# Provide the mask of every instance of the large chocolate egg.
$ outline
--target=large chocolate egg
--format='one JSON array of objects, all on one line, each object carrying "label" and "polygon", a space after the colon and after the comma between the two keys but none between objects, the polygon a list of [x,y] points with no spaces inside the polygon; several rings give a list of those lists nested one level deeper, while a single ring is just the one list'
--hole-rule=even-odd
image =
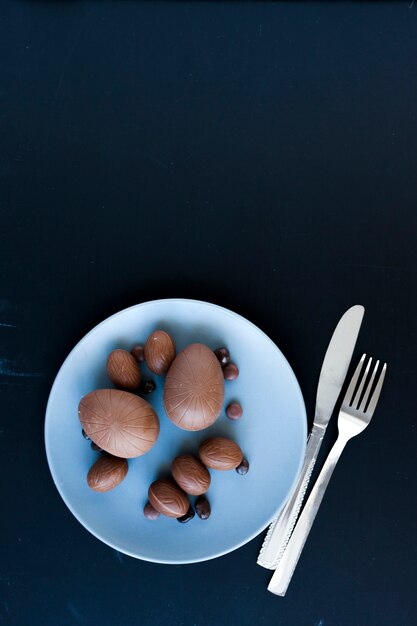
[{"label": "large chocolate egg", "polygon": [[182,429],[193,431],[201,430],[212,425],[220,415],[224,399],[224,380],[221,367],[212,350],[203,344],[191,344],[176,357],[171,366],[166,377],[163,397],[165,409],[171,421]]},{"label": "large chocolate egg", "polygon": [[141,456],[150,450],[158,438],[159,432],[159,421],[157,415],[151,405],[143,399],[129,392],[113,389],[102,389],[91,392],[82,398],[79,404],[79,417],[84,430],[88,437],[101,448],[112,455],[123,458],[131,458]]}]

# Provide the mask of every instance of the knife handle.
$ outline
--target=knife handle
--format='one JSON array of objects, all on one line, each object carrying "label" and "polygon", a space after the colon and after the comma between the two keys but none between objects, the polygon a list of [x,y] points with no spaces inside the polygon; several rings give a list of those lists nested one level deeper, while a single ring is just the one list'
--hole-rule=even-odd
[{"label": "knife handle", "polygon": [[327,487],[337,462],[347,442],[347,438],[339,436],[329,454],[296,525],[287,547],[272,577],[268,587],[269,591],[277,595],[284,596],[287,590],[302,551],[312,526]]},{"label": "knife handle", "polygon": [[300,511],[311,475],[317,458],[325,432],[325,428],[315,425],[312,430],[308,439],[305,458],[298,480],[292,492],[290,497],[285,504],[278,517],[270,526],[259,555],[257,563],[263,567],[270,569],[275,569],[280,561],[285,551],[287,545],[289,541]]}]

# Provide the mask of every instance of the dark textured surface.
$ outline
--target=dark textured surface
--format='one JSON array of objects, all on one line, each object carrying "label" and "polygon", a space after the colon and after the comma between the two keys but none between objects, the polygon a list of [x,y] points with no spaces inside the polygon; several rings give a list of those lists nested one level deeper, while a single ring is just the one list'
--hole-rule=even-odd
[{"label": "dark textured surface", "polygon": [[[100,2],[2,1],[0,8],[0,367],[2,490],[0,584],[0,623],[24,626],[124,625],[215,626],[269,624],[289,626],[407,626],[415,623],[416,418],[415,401],[417,350],[417,156],[417,7],[414,2],[333,4]],[[350,444],[334,476],[285,600],[265,591],[270,574],[255,564],[262,537],[220,560],[190,566],[166,567],[125,558],[92,537],[69,513],[51,482],[43,447],[44,410],[53,378],[69,350],[96,322],[129,305],[155,298],[175,296],[203,299],[229,307],[254,321],[279,344],[298,376],[311,418],[319,369],[330,335],[340,315],[352,304],[362,303],[367,309],[356,355],[365,350],[388,361],[389,370],[381,402],[370,428]],[[335,437],[332,427],[324,452]]]}]

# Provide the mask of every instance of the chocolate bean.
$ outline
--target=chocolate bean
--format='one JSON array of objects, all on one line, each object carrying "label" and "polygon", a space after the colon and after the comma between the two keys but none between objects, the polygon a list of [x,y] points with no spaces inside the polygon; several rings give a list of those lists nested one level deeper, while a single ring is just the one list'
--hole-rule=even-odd
[{"label": "chocolate bean", "polygon": [[228,418],[232,420],[236,420],[240,419],[243,413],[242,406],[241,408],[240,404],[236,402],[232,402],[227,406],[226,410],[226,414]]},{"label": "chocolate bean", "polygon": [[239,466],[234,470],[238,473],[238,474],[243,475],[247,474],[249,470],[249,462],[246,460],[248,459],[243,459]]},{"label": "chocolate bean", "polygon": [[205,520],[209,518],[211,513],[211,509],[210,504],[208,500],[205,496],[202,496],[198,497],[195,503],[195,508],[197,515],[201,518],[199,519]]},{"label": "chocolate bean", "polygon": [[104,452],[104,450],[97,445],[97,444],[92,441],[91,444],[91,449],[97,452]]},{"label": "chocolate bean", "polygon": [[226,380],[231,381],[237,379],[239,375],[239,371],[237,366],[233,363],[230,363],[224,367],[223,370],[223,375],[225,379]]},{"label": "chocolate bean", "polygon": [[135,358],[138,362],[144,362],[145,359],[144,354],[144,346],[140,345],[141,344],[137,344],[132,347],[131,352],[131,353]]},{"label": "chocolate bean", "polygon": [[230,361],[230,354],[227,348],[223,347],[214,350],[214,353],[223,369]]},{"label": "chocolate bean", "polygon": [[156,388],[156,383],[152,380],[146,380],[141,383],[140,387],[140,391],[145,394],[148,394],[153,392]]},{"label": "chocolate bean", "polygon": [[151,502],[147,502],[147,503],[144,507],[143,512],[146,518],[150,520],[156,520],[161,514],[149,503]]},{"label": "chocolate bean", "polygon": [[193,519],[195,515],[195,513],[194,509],[190,506],[190,507],[186,514],[181,517],[177,518],[177,521],[181,523],[186,523]]}]

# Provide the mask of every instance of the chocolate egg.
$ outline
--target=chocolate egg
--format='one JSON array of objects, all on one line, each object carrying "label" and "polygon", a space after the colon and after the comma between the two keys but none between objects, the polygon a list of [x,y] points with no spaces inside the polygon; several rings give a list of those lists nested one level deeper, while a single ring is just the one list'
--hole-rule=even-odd
[{"label": "chocolate egg", "polygon": [[220,415],[224,399],[224,380],[221,367],[212,350],[203,344],[191,344],[176,357],[169,370],[165,381],[163,399],[166,412],[171,421],[182,429],[193,431],[201,430],[212,425]]},{"label": "chocolate egg", "polygon": [[105,492],[114,488],[122,482],[127,474],[128,470],[128,465],[127,460],[109,455],[105,455],[98,459],[90,469],[87,478],[88,486],[95,491],[100,492]]},{"label": "chocolate egg", "polygon": [[242,452],[239,446],[232,440],[222,437],[213,437],[202,442],[199,448],[199,455],[201,460],[207,467],[218,470],[229,470],[234,469],[239,466],[243,458]]},{"label": "chocolate egg", "polygon": [[81,399],[78,410],[81,423],[85,432],[95,444],[107,452],[117,457],[128,458],[138,457],[149,451],[155,443],[159,434],[159,422],[158,417],[151,405],[143,399],[129,392],[112,389],[101,389],[89,393]]},{"label": "chocolate egg", "polygon": [[178,485],[188,494],[197,496],[206,493],[209,488],[211,479],[208,471],[202,463],[192,456],[187,454],[183,454],[175,458],[172,464],[171,471],[174,478]]},{"label": "chocolate egg", "polygon": [[139,386],[141,379],[141,375],[137,360],[134,357],[130,352],[121,349],[117,349],[111,352],[107,360],[107,372],[111,380],[116,386],[128,389],[135,389]]},{"label": "chocolate egg", "polygon": [[186,514],[190,505],[186,494],[172,481],[164,479],[160,479],[153,482],[150,486],[148,492],[148,498],[152,506],[159,512],[169,517],[178,518]]},{"label": "chocolate egg", "polygon": [[144,355],[147,366],[152,372],[158,375],[165,374],[168,370],[175,357],[176,351],[175,345],[171,337],[165,331],[157,330],[147,339],[144,349]]}]

